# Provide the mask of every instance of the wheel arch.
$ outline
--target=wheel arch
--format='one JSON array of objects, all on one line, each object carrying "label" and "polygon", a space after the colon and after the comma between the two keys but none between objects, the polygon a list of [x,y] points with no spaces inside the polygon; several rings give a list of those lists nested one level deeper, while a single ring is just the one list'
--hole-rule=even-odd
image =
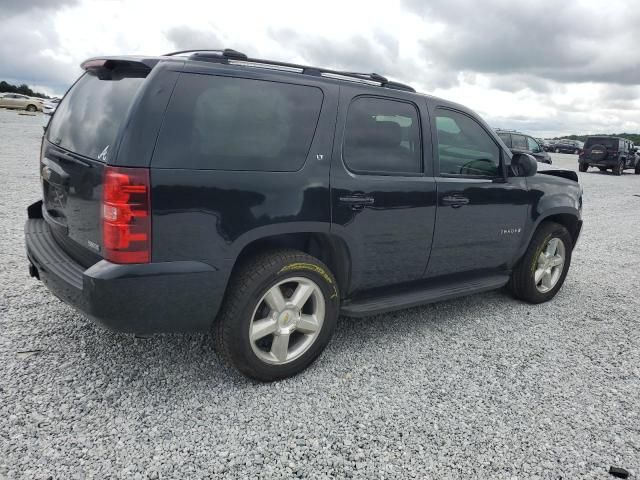
[{"label": "wheel arch", "polygon": [[286,248],[298,250],[317,258],[327,265],[336,279],[342,298],[348,293],[351,280],[351,254],[346,242],[339,236],[323,232],[297,232],[293,233],[285,233],[266,236],[255,239],[243,246],[236,258],[232,268],[232,272],[247,259],[261,252]]}]

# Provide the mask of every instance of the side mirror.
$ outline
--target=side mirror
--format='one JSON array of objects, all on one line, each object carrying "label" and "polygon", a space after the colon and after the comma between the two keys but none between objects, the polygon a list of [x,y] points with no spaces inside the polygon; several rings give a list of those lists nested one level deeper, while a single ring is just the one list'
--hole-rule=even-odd
[{"label": "side mirror", "polygon": [[537,163],[536,159],[532,156],[528,154],[520,153],[515,153],[511,160],[511,167],[515,175],[519,177],[529,177],[534,176],[537,172]]}]

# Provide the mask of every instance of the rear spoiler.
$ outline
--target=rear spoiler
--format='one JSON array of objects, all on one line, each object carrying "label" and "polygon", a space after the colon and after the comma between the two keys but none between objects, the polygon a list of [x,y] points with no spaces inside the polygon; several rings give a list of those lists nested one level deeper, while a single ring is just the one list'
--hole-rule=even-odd
[{"label": "rear spoiler", "polygon": [[102,80],[118,80],[125,77],[145,77],[158,62],[159,58],[129,57],[96,57],[86,60],[81,64],[81,68],[91,74],[95,75]]},{"label": "rear spoiler", "polygon": [[578,182],[578,176],[576,172],[571,170],[554,169],[552,170],[538,170],[537,174],[538,173],[542,174],[555,176],[568,179],[573,181]]}]

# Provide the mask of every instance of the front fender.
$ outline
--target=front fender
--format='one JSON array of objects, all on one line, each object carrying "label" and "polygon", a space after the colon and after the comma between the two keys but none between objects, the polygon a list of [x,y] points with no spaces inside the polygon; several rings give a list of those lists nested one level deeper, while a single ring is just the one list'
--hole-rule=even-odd
[{"label": "front fender", "polygon": [[518,254],[518,259],[524,254],[535,232],[541,223],[552,218],[560,223],[569,218],[576,221],[579,226],[582,220],[582,187],[576,182],[562,178],[548,175],[537,175],[529,180],[531,204],[530,213]]}]

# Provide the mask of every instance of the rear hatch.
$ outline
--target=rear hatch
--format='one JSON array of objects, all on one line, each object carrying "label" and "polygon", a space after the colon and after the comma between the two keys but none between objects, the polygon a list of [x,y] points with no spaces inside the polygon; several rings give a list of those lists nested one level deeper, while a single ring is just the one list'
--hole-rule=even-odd
[{"label": "rear hatch", "polygon": [[617,154],[619,145],[619,139],[614,137],[590,137],[585,141],[584,151],[584,155],[589,161],[598,162],[605,160],[609,157],[613,158]]},{"label": "rear hatch", "polygon": [[130,109],[150,69],[112,62],[105,70],[103,61],[86,72],[75,84],[60,103],[47,129],[41,154],[40,168],[43,188],[43,217],[50,227],[57,242],[77,261],[85,266],[90,266],[102,257],[101,208],[104,167],[113,160]]}]

